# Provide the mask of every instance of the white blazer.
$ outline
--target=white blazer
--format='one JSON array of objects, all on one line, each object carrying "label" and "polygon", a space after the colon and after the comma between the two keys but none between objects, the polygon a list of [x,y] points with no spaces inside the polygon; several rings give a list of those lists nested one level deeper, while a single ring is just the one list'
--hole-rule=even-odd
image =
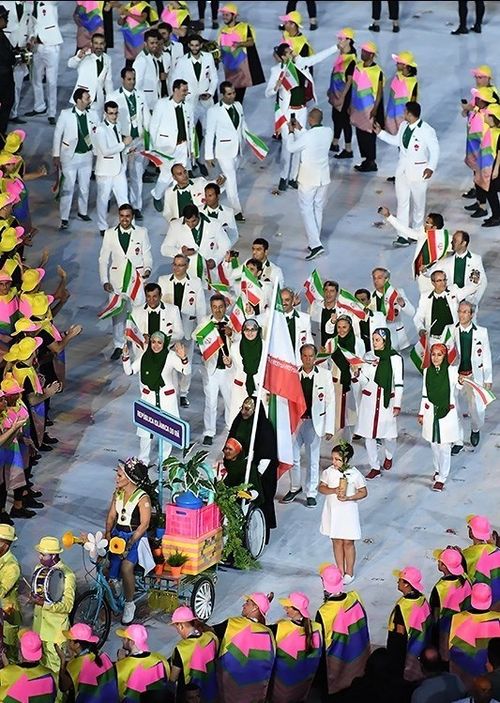
[{"label": "white blazer", "polygon": [[[311,329],[311,318],[308,314],[298,310],[294,310],[295,322],[295,345],[294,349],[297,366],[301,365],[300,349],[302,345],[309,343],[314,344]],[[285,315],[286,319],[290,316]]]},{"label": "white blazer", "polygon": [[[472,376],[473,380],[483,386],[488,383],[492,383],[492,359],[488,331],[486,327],[476,325],[472,323],[472,347],[471,354]],[[455,345],[460,355],[460,335],[461,327],[458,322],[453,329]]]},{"label": "white blazer", "polygon": [[[179,105],[171,98],[166,97],[158,100],[154,107],[150,124],[150,132],[152,144],[154,148],[172,157],[177,145],[178,129],[175,108]],[[183,108],[187,139],[188,157],[191,155],[195,127],[191,107],[186,103],[179,103]]]},{"label": "white blazer", "polygon": [[63,40],[58,23],[58,2],[54,0],[47,0],[43,2],[38,2],[37,9],[37,18],[31,13],[29,34],[32,39],[46,46],[54,46],[62,44]]},{"label": "white blazer", "polygon": [[213,57],[211,53],[202,51],[200,54],[201,72],[199,81],[197,78],[194,69],[194,63],[190,53],[184,55],[177,60],[173,73],[173,81],[177,79],[183,79],[188,83],[189,93],[186,100],[193,105],[198,100],[200,95],[208,93],[213,97],[218,84],[218,76]]},{"label": "white blazer", "polygon": [[[74,155],[78,142],[78,126],[75,108],[68,108],[61,111],[57,120],[54,132],[52,156],[61,158],[61,164],[63,167],[69,164]],[[93,142],[99,121],[97,114],[92,110],[87,110],[87,119],[90,139]]]},{"label": "white blazer", "polygon": [[70,103],[74,104],[73,98],[73,94],[76,89],[81,88],[88,90],[92,100],[96,102],[96,110],[104,110],[105,94],[108,101],[108,96],[113,92],[112,71],[111,59],[109,55],[105,53],[102,54],[103,66],[101,73],[97,76],[97,61],[98,57],[88,49],[88,53],[82,59],[77,54],[69,58],[67,64],[68,68],[72,68],[77,70],[77,79],[70,98]]},{"label": "white blazer", "polygon": [[[487,286],[487,279],[481,256],[468,251],[466,257],[464,284],[467,285],[471,283],[470,278],[472,270],[479,270],[479,283],[474,289],[470,291],[464,299],[478,306],[483,296]],[[449,283],[452,283],[454,279],[454,270],[457,254],[453,254],[437,262],[426,272],[426,276],[430,276],[434,270],[441,270],[445,272]]]},{"label": "white blazer", "polygon": [[180,42],[170,41],[169,45],[163,47],[163,59],[164,67],[168,67],[167,85],[169,94],[172,94],[172,88],[174,72],[178,61],[184,56],[184,45]]},{"label": "white blazer", "polygon": [[[213,222],[204,221],[201,242],[198,247],[195,242],[190,228],[184,222],[182,217],[171,221],[169,229],[161,246],[161,255],[172,258],[177,254],[182,252],[182,246],[194,249],[195,253],[190,259],[188,270],[190,276],[197,277],[197,253],[205,260],[213,259],[217,265],[222,261],[230,246],[228,238],[220,224]],[[203,271],[203,284],[206,288],[206,271]]]},{"label": "white blazer", "polygon": [[[202,359],[205,372],[208,376],[212,376],[217,369],[217,363],[218,353],[215,353],[207,360]],[[192,339],[196,341],[196,335],[199,329],[206,325],[209,321],[213,321],[217,326],[218,322],[210,315],[203,318],[191,335]],[[231,366],[224,369],[225,376],[228,380],[228,383],[231,383],[234,373],[234,363]],[[232,338],[227,336],[226,341],[228,350],[231,356]],[[229,317],[224,316],[223,320],[226,325],[229,325]]]},{"label": "white blazer", "polygon": [[[450,443],[459,443],[462,439],[462,429],[457,410],[457,394],[463,387],[458,382],[458,366],[449,366],[448,369],[450,390],[449,405],[450,409],[446,416],[438,420],[440,435],[440,440],[439,444]],[[423,374],[422,396],[419,413],[419,416],[423,418],[422,431],[422,435],[425,440],[432,443],[433,439],[434,417],[434,406],[428,399],[426,385],[426,377],[428,369],[425,368]]]},{"label": "white blazer", "polygon": [[161,86],[156,63],[153,55],[142,50],[137,56],[133,63],[133,67],[136,73],[136,90],[144,93],[148,109],[152,111],[161,95]]},{"label": "white blazer", "polygon": [[419,120],[413,129],[411,137],[407,148],[403,143],[403,135],[409,123],[405,120],[400,124],[397,135],[391,135],[383,129],[377,136],[385,142],[399,148],[399,160],[396,172],[396,177],[404,173],[409,181],[421,181],[424,170],[428,168],[435,172],[438,163],[440,150],[435,130],[426,122]]},{"label": "white blazer", "polygon": [[[428,334],[433,323],[432,316],[432,305],[434,294],[434,290],[429,294],[426,293],[421,295],[416,313],[414,317],[414,323],[418,334],[423,328]],[[454,284],[450,284],[446,289],[443,296],[447,299],[449,308],[453,319],[453,324],[456,324],[458,320],[458,307],[460,302],[465,299],[469,292],[473,293],[477,286],[470,284],[461,289]]]},{"label": "white blazer", "polygon": [[[170,350],[166,358],[162,373],[162,378],[164,382],[164,386],[159,390],[159,408],[164,411],[172,415],[179,417],[179,412],[177,400],[177,373],[187,375],[191,373],[191,362],[183,364],[181,360],[173,350]],[[138,374],[140,370],[142,354],[131,363],[130,358],[123,362],[123,370],[126,375]],[[153,406],[157,407],[155,393],[140,381],[140,393],[141,399]],[[140,436],[149,436],[149,432],[139,427],[137,433]]]},{"label": "white blazer", "polygon": [[96,157],[95,170],[95,176],[115,177],[121,172],[123,165],[123,158],[122,153],[127,148],[121,137],[118,123],[116,126],[120,140],[118,141],[114,130],[114,126],[104,121],[97,128],[94,135],[94,141]]},{"label": "white blazer", "polygon": [[100,279],[103,286],[107,281],[111,284],[115,292],[120,292],[126,264],[129,259],[134,268],[142,275],[147,271],[152,269],[152,263],[151,248],[147,228],[131,226],[131,235],[129,245],[125,254],[118,238],[118,226],[106,229],[102,243],[99,258],[99,271]]},{"label": "white blazer", "polygon": [[222,101],[220,101],[208,110],[207,115],[205,139],[205,160],[236,158],[241,152],[244,135],[244,131],[247,127],[241,103],[235,101],[233,105],[239,116],[238,128],[235,128],[234,124],[229,115],[228,109]]},{"label": "white blazer", "polygon": [[[203,318],[206,314],[206,304],[204,291],[201,283],[200,278],[187,276],[183,280],[185,285],[180,312],[183,329],[183,339],[190,339],[194,329],[198,326]],[[162,301],[168,304],[174,305],[174,282],[182,282],[176,280],[173,275],[160,275],[158,282],[162,291]]]},{"label": "white blazer", "polygon": [[[130,136],[132,127],[131,119],[125,92],[122,87],[107,96],[107,100],[117,102],[119,109],[118,120],[120,133],[126,136]],[[145,94],[141,91],[134,89],[133,94],[135,95],[137,108],[135,120],[139,135],[139,139],[142,144],[144,130],[145,131],[149,130],[150,116],[150,112],[147,106]]]},{"label": "white blazer", "polygon": [[[360,390],[358,410],[358,419],[355,432],[365,438],[380,439],[394,439],[398,437],[397,426],[397,420],[393,413],[394,408],[402,408],[403,382],[403,358],[398,354],[390,357],[392,372],[392,386],[388,408],[384,404],[384,393],[382,388],[375,383],[376,365],[367,362],[362,364],[358,380]],[[365,358],[370,359],[374,355],[370,352]]]},{"label": "white blazer", "polygon": [[33,1],[23,2],[22,5],[23,13],[20,20],[18,20],[16,8],[17,2],[6,0],[1,3],[9,13],[9,18],[8,23],[4,30],[5,34],[14,48],[18,47],[21,48],[26,47],[30,34],[30,29],[32,22],[31,16],[33,8]]},{"label": "white blazer", "polygon": [[[315,433],[320,437],[331,432],[334,425],[335,417],[335,397],[333,383],[331,374],[327,369],[316,367],[313,370],[313,386],[311,412],[311,417]],[[299,375],[303,369],[299,368]]]},{"label": "white blazer", "polygon": [[[410,343],[405,327],[403,316],[409,317],[410,319],[414,319],[415,309],[411,302],[410,302],[403,289],[398,287],[397,291],[399,295],[404,301],[404,307],[400,306],[398,302],[394,303],[395,319],[391,321],[386,320],[384,326],[390,330],[391,334],[391,338],[392,348],[396,350],[401,350],[408,347]],[[376,301],[377,295],[377,291],[373,291],[371,299],[370,308],[373,312],[377,312]],[[390,288],[384,296],[386,309],[389,309],[391,291]]]},{"label": "white blazer", "polygon": [[300,132],[285,133],[286,147],[291,153],[300,153],[300,162],[297,180],[300,185],[306,188],[312,188],[330,184],[329,151],[333,137],[333,130],[329,127],[321,126],[306,130],[304,127]]},{"label": "white blazer", "polygon": [[[179,213],[177,193],[179,189],[176,184],[166,190],[164,200],[164,204],[163,215],[168,222],[173,219],[182,217],[182,213]],[[202,210],[204,202],[204,188],[210,182],[203,177],[191,178],[187,188],[182,190],[190,191],[192,203]]]},{"label": "white blazer", "polygon": [[155,313],[159,313],[160,317],[159,330],[169,337],[172,343],[182,340],[184,336],[182,323],[179,310],[175,305],[161,302],[159,306],[153,310],[147,304],[139,306],[134,306],[133,312],[133,316],[136,323],[143,335],[148,335],[148,320],[150,312]]},{"label": "white blazer", "polygon": [[[200,211],[207,217],[215,220],[222,226],[228,237],[231,247],[237,242],[239,235],[234,213],[234,209],[226,205],[219,205],[216,211],[209,209],[207,205],[203,205]],[[213,218],[207,213],[214,211],[217,217]]]}]

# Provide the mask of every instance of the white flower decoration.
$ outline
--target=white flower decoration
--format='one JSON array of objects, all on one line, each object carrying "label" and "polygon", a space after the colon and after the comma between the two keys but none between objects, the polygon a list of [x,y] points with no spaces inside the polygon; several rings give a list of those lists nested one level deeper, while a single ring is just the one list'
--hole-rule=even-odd
[{"label": "white flower decoration", "polygon": [[98,530],[94,536],[91,532],[87,534],[87,540],[84,544],[84,549],[88,551],[90,557],[94,562],[98,556],[105,556],[106,552],[106,548],[108,545],[108,540],[103,539],[103,533]]}]

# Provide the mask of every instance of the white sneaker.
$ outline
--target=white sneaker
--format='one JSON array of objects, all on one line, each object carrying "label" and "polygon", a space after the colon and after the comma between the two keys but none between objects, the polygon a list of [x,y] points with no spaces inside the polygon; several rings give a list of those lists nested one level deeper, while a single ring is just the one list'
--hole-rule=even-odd
[{"label": "white sneaker", "polygon": [[131,624],[134,618],[136,607],[135,603],[126,601],[125,604],[121,622],[123,625],[127,625]]},{"label": "white sneaker", "polygon": [[343,578],[343,583],[344,585],[348,585],[352,583],[354,580],[354,575],[345,574]]}]

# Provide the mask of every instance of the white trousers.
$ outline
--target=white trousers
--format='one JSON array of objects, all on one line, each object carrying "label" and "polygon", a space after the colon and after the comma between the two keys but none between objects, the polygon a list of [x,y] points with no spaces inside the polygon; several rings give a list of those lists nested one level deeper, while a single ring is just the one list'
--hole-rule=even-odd
[{"label": "white trousers", "polygon": [[[33,58],[33,78],[34,110],[38,112],[43,111],[48,107],[48,117],[55,117],[57,110],[57,96],[58,74],[60,45],[51,46],[39,44]],[[47,94],[47,103],[45,102],[44,89],[42,81],[44,76],[46,76]]]},{"label": "white trousers", "polygon": [[[176,146],[172,160],[165,160],[165,161],[160,168],[160,173],[156,184],[151,193],[154,199],[159,200],[163,197],[166,189],[170,186],[173,181],[171,170],[172,166],[179,163],[188,168],[192,168],[190,163],[188,167],[188,155],[187,142],[185,142]],[[161,146],[159,150],[161,151]]]},{"label": "white trousers", "polygon": [[307,497],[316,497],[319,480],[319,465],[321,438],[316,433],[311,419],[302,420],[293,438],[293,466],[290,473],[291,491],[297,490],[302,486],[301,475],[301,450],[302,444],[305,448],[306,462],[306,482],[305,484]]},{"label": "white trousers", "polygon": [[[365,445],[368,456],[370,467],[371,469],[380,470],[380,463],[378,455],[378,448],[377,439],[365,438]],[[383,444],[384,448],[385,458],[392,459],[396,451],[397,439],[384,439],[380,440]]]},{"label": "white trousers", "polygon": [[320,238],[323,218],[323,213],[327,198],[328,185],[306,188],[299,184],[298,193],[298,202],[308,240],[308,246],[312,249],[322,246]]},{"label": "white trousers", "polygon": [[133,152],[128,155],[126,163],[127,167],[128,192],[129,198],[129,202],[134,209],[135,210],[142,210],[143,204],[143,198],[142,194],[143,188],[143,176],[146,165],[146,159],[137,152]]},{"label": "white trousers", "polygon": [[[192,375],[191,373],[187,374],[179,374],[179,397],[185,397],[188,395],[191,383]],[[193,354],[194,350],[194,340],[190,339],[184,339],[180,341],[184,346],[186,351],[186,355],[192,365]]]},{"label": "white trousers", "polygon": [[[397,172],[395,179],[395,187],[397,202],[397,218],[404,226],[419,229],[423,226],[425,216],[426,196],[429,181],[424,179],[418,180],[409,180],[405,172]],[[412,216],[410,225],[410,200],[412,205]]]},{"label": "white trousers", "polygon": [[106,230],[108,227],[107,217],[108,205],[112,192],[116,200],[118,207],[128,202],[128,187],[126,175],[126,165],[122,165],[120,173],[116,176],[96,176],[97,194],[96,205],[98,224],[98,230]]},{"label": "white trousers", "polygon": [[[485,406],[478,407],[475,398],[473,389],[467,384],[463,384],[462,391],[458,396],[458,405],[463,407],[466,403],[471,422],[471,431],[478,433],[483,426],[485,421]],[[463,440],[462,442],[457,442],[457,444],[463,444]]]},{"label": "white trousers", "polygon": [[[125,306],[125,309],[119,314],[112,317],[113,340],[114,348],[122,348],[124,344],[125,340],[125,325],[127,316],[129,312],[128,306]],[[110,299],[112,296],[110,294]]]},{"label": "white trousers", "polygon": [[[286,181],[293,180],[296,182],[300,163],[300,153],[298,152],[292,154],[287,147],[288,124],[285,123],[281,129],[282,140],[281,143],[280,168],[280,178],[285,179]],[[290,121],[292,112],[295,114],[295,118],[300,125],[304,128],[307,121],[307,108],[302,108],[298,110],[289,109],[287,117]]]},{"label": "white trousers", "polygon": [[60,211],[60,216],[62,220],[68,220],[70,213],[76,181],[78,184],[78,212],[83,215],[87,215],[90,182],[93,158],[92,151],[82,154],[75,153],[70,161],[61,165],[64,179],[59,205]]},{"label": "white trousers", "polygon": [[218,158],[219,165],[222,172],[226,179],[226,183],[225,183],[227,199],[231,208],[233,208],[235,214],[239,214],[242,210],[239,198],[236,173],[238,166],[239,159],[236,157],[234,158]]},{"label": "white trousers", "polygon": [[29,70],[26,64],[15,65],[13,72],[15,88],[15,94],[14,103],[11,112],[11,118],[14,118],[18,116],[19,105],[20,101],[22,87],[25,76],[28,75]]},{"label": "white trousers", "polygon": [[230,423],[231,391],[232,387],[233,375],[229,369],[216,369],[214,373],[208,375],[206,368],[202,368],[202,378],[205,397],[204,420],[204,435],[214,437],[216,433],[217,409],[219,391],[222,396],[224,403],[224,413],[226,426],[229,430]]},{"label": "white trousers", "polygon": [[435,480],[445,483],[450,471],[451,459],[451,453],[452,443],[439,443],[431,442],[431,446],[433,459],[433,465],[434,471],[437,475]]},{"label": "white trousers", "polygon": [[[154,439],[151,435],[146,436],[140,436],[140,450],[138,458],[143,464],[149,465],[150,461],[150,456],[153,443]],[[163,442],[163,455],[161,459],[163,460],[167,459],[170,455],[172,450],[172,445],[167,442]]]},{"label": "white trousers", "polygon": [[202,126],[202,132],[204,136],[206,130],[206,126],[207,112],[210,107],[213,107],[214,103],[213,98],[205,100],[201,100],[198,98],[192,101],[193,119],[194,126],[199,120]]}]

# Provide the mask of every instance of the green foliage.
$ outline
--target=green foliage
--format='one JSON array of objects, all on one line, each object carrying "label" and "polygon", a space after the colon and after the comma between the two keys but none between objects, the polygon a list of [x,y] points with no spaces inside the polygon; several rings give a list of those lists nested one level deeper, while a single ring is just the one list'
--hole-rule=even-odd
[{"label": "green foliage", "polygon": [[217,481],[215,487],[215,501],[219,507],[225,518],[223,522],[224,544],[222,556],[222,561],[231,560],[235,567],[244,570],[256,569],[261,568],[259,564],[250,554],[244,545],[243,541],[245,518],[237,495],[248,488],[248,484],[244,484],[234,487],[229,487],[222,481]]},{"label": "green foliage", "polygon": [[176,549],[176,551],[171,554],[167,557],[166,562],[168,565],[173,567],[182,566],[188,561],[189,557],[186,555],[180,552]]},{"label": "green foliage", "polygon": [[[208,455],[208,451],[200,451],[195,454],[187,461],[183,461],[176,457],[171,456],[163,462],[163,468],[166,473],[165,485],[174,493],[180,493],[190,491],[195,495],[198,496],[201,490],[214,491],[214,481],[207,474],[204,468],[204,463]],[[184,452],[183,459],[185,459],[188,452]]]},{"label": "green foliage", "polygon": [[351,446],[346,440],[342,439],[338,442],[341,448],[341,454],[343,463],[339,470],[340,472],[345,473],[351,467],[346,457],[348,453],[347,449]]}]

